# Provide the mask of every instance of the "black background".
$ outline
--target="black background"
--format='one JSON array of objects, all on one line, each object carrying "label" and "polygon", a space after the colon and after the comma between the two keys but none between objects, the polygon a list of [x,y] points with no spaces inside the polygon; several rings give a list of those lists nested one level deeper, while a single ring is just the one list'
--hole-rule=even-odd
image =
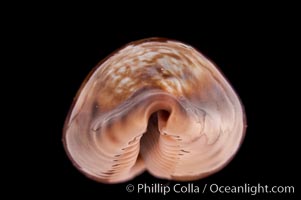
[{"label": "black background", "polygon": [[[36,45],[35,63],[40,66],[38,70],[29,68],[38,73],[33,82],[34,106],[39,111],[34,122],[36,125],[31,154],[35,164],[30,166],[29,179],[35,179],[34,184],[29,192],[40,191],[45,195],[77,197],[83,195],[88,199],[98,199],[117,198],[117,194],[134,199],[144,198],[147,194],[127,193],[124,187],[130,183],[134,185],[141,183],[158,183],[174,185],[175,182],[157,179],[146,173],[124,184],[109,185],[98,183],[87,178],[74,168],[64,152],[61,139],[64,122],[74,97],[82,82],[94,66],[101,60],[118,48],[135,40],[151,37],[164,37],[177,40],[191,45],[199,50],[219,67],[230,82],[240,97],[245,108],[248,125],[244,142],[234,159],[221,171],[207,178],[192,183],[202,188],[204,184],[241,185],[247,183],[251,185],[291,185],[295,186],[295,193],[298,193],[297,180],[299,155],[297,149],[299,143],[297,137],[299,123],[292,113],[296,112],[299,106],[296,102],[297,84],[293,70],[297,64],[292,60],[296,57],[293,48],[295,40],[291,38],[292,29],[284,23],[259,20],[255,23],[248,21],[232,25],[228,23],[214,25],[208,28],[204,28],[161,31],[157,30],[107,31],[104,26],[96,24],[87,27],[85,23],[69,22],[62,22],[57,25],[46,26],[35,34],[40,35],[40,44]],[[170,194],[164,198],[162,194],[156,194],[154,198],[159,199],[165,199],[169,197],[176,199],[213,199],[221,199],[228,197],[235,199],[253,199],[250,194],[243,195],[233,194],[208,194]],[[254,199],[288,199],[296,197],[296,194],[271,194],[267,195],[257,194]],[[285,34],[280,33],[279,29],[287,29]]]}]

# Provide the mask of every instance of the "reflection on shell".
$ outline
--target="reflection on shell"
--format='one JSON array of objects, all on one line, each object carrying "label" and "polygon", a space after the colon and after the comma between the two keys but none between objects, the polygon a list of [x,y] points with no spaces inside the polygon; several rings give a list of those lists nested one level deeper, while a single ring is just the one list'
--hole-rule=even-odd
[{"label": "reflection on shell", "polygon": [[213,173],[225,166],[237,151],[242,141],[245,129],[243,109],[238,97],[227,81],[212,63],[192,47],[179,42],[160,39],[148,39],[129,44],[109,57],[105,61],[98,65],[84,83],[66,120],[64,129],[63,140],[66,152],[76,167],[88,177],[104,183],[116,183],[129,180],[146,170],[156,177],[167,179],[186,181],[200,179]]}]

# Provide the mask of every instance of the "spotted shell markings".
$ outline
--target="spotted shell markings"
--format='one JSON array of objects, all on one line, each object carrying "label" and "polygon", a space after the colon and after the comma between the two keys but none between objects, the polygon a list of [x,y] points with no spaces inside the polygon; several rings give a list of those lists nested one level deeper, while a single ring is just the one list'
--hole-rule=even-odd
[{"label": "spotted shell markings", "polygon": [[212,63],[191,46],[178,42],[165,39],[153,38],[131,43],[114,53],[96,67],[81,88],[66,120],[63,135],[63,141],[65,149],[69,157],[76,167],[88,177],[103,183],[117,183],[129,180],[146,170],[156,177],[184,181],[200,179],[222,169],[231,159],[237,151],[244,137],[246,127],[243,108],[236,94],[228,82]]}]

